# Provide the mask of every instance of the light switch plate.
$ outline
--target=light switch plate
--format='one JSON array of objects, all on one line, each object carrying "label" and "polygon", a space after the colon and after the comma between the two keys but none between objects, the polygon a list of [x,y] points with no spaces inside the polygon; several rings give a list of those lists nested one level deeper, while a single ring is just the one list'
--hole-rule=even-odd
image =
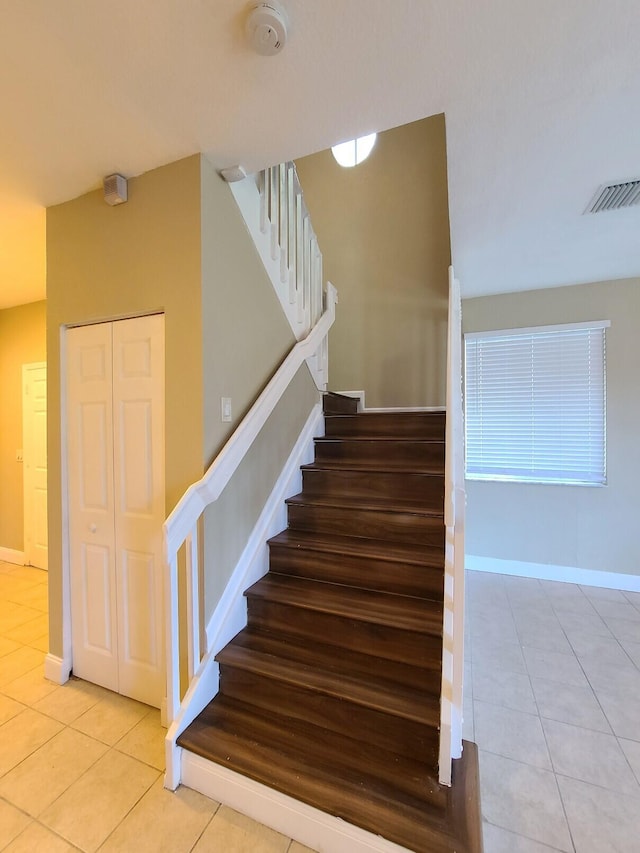
[{"label": "light switch plate", "polygon": [[221,422],[232,422],[232,413],[231,398],[227,397],[221,397]]}]

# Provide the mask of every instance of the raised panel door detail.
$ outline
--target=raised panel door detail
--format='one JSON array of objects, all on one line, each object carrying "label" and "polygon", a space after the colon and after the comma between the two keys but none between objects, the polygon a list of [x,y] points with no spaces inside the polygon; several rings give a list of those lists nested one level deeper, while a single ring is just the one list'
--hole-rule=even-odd
[{"label": "raised panel door detail", "polygon": [[154,510],[153,501],[152,406],[152,400],[123,400],[119,404],[120,477],[120,512],[152,515]]},{"label": "raised panel door detail", "polygon": [[128,378],[147,377],[151,375],[151,365],[152,343],[150,337],[146,337],[138,340],[126,340],[121,343],[121,374],[122,378]]},{"label": "raised panel door detail", "polygon": [[86,510],[111,511],[109,482],[111,475],[111,462],[112,450],[107,444],[108,421],[110,416],[109,401],[80,403],[78,406],[79,456],[79,482],[82,508]]},{"label": "raised panel door detail", "polygon": [[47,570],[48,566],[47,493],[47,430],[46,363],[25,365],[23,369],[23,437],[24,535],[25,562],[38,568]]},{"label": "raised panel door detail", "polygon": [[102,653],[113,654],[113,640],[109,606],[112,597],[111,590],[111,572],[108,548],[84,543],[81,547],[82,561],[83,612],[82,617],[85,633],[85,643],[88,648]]},{"label": "raised panel door detail", "polygon": [[[98,380],[107,381],[107,355],[109,354],[106,346],[100,344],[83,346],[79,354],[79,379],[83,382],[90,382]],[[83,327],[82,332],[86,331]]]},{"label": "raised panel door detail", "polygon": [[156,668],[159,662],[156,635],[157,615],[156,611],[157,581],[157,569],[153,555],[127,551],[123,551],[120,555],[122,570],[120,574],[123,590],[122,636],[123,640],[122,657],[126,664],[142,665],[147,667]]}]

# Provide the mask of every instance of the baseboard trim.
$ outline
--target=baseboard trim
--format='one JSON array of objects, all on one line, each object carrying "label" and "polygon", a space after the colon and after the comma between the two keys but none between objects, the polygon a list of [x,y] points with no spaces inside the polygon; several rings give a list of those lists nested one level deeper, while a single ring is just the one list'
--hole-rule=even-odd
[{"label": "baseboard trim", "polygon": [[635,592],[640,592],[640,575],[634,575],[547,564],[542,564],[472,555],[465,555],[465,568],[471,571],[476,571],[549,580]]},{"label": "baseboard trim", "polygon": [[413,412],[446,412],[446,407],[366,407],[361,410],[367,413],[390,413]]},{"label": "baseboard trim", "polygon": [[182,749],[181,762],[182,783],[309,847],[314,850],[328,850],[337,853],[408,853],[405,848],[279,792],[222,766]]},{"label": "baseboard trim", "polygon": [[0,561],[2,561],[18,565],[25,565],[25,557],[24,552],[0,546]]},{"label": "baseboard trim", "polygon": [[44,676],[49,680],[60,685],[65,684],[69,679],[71,671],[71,662],[49,653],[45,656],[44,663]]}]

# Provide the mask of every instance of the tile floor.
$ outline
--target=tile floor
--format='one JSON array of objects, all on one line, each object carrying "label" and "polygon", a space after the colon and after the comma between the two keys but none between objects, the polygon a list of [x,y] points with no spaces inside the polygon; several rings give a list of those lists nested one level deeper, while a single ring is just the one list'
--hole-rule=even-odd
[{"label": "tile floor", "polygon": [[467,573],[467,618],[465,700],[465,736],[479,745],[485,853],[550,853],[555,850],[587,853],[640,853],[640,594],[560,583],[471,572]]},{"label": "tile floor", "polygon": [[191,790],[181,788],[173,795],[162,787],[164,729],[159,725],[159,711],[77,679],[59,687],[43,678],[43,658],[48,646],[47,621],[47,572],[0,562],[0,850],[12,853],[65,853],[69,851],[134,851],[138,853],[217,853],[311,853],[307,848]]},{"label": "tile floor", "polygon": [[[465,705],[465,736],[479,743],[485,853],[610,853],[640,853],[640,594],[480,573],[468,573]],[[43,657],[47,647],[47,574],[41,571],[0,562],[0,850],[51,853],[76,850],[89,851],[272,853],[305,853],[308,849],[187,788],[170,795],[162,786],[164,732],[156,710],[76,679],[61,687],[43,679]]]}]

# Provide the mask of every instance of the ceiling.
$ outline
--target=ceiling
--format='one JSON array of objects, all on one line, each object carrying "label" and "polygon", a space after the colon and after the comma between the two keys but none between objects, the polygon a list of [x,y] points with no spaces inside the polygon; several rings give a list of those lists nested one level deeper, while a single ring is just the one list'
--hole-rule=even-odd
[{"label": "ceiling", "polygon": [[102,176],[117,170],[130,177],[201,150],[219,167],[242,163],[248,170],[321,150],[336,142],[374,130],[383,130],[440,112],[446,115],[453,261],[465,296],[635,276],[640,276],[640,207],[585,216],[581,213],[600,184],[640,176],[640,15],[636,0],[392,0],[284,0],[292,22],[289,42],[278,57],[261,57],[249,51],[243,34],[246,0],[69,0],[63,4],[31,0],[4,0],[0,36],[0,97],[5,122],[0,138],[0,308],[45,297],[44,209],[100,186]]}]

